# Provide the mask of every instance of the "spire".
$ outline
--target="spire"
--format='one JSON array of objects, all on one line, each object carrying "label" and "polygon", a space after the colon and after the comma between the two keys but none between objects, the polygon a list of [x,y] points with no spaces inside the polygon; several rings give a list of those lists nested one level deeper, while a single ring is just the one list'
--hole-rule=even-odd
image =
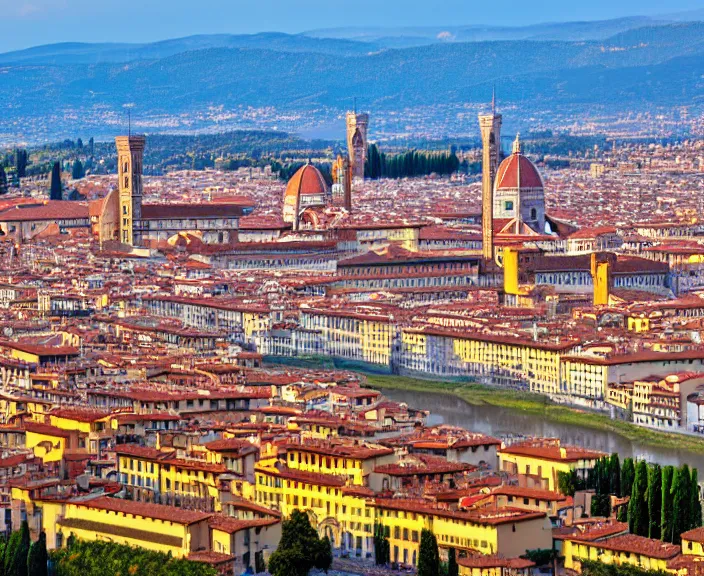
[{"label": "spire", "polygon": [[494,83],[492,90],[492,115],[496,115],[496,96],[495,85]]},{"label": "spire", "polygon": [[518,154],[521,153],[520,133],[517,133],[516,138],[513,144],[513,150],[512,150],[514,154]]}]

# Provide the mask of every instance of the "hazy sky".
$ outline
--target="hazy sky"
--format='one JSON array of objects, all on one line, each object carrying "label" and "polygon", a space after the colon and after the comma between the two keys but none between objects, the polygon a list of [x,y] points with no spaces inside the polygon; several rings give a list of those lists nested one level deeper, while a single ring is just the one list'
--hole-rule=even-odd
[{"label": "hazy sky", "polygon": [[518,25],[552,21],[605,19],[636,14],[649,15],[704,8],[704,0],[530,0],[354,0],[23,0],[0,0],[0,52],[42,44],[69,41],[95,42],[100,41],[143,42],[203,33],[251,33],[265,31],[301,32],[312,29],[353,25],[370,26],[490,24]]}]

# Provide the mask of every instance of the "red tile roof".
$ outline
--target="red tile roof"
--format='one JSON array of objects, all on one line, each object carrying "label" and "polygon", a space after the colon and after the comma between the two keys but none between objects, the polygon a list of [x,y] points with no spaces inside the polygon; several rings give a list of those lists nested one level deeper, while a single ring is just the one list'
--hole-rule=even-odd
[{"label": "red tile roof", "polygon": [[535,439],[514,444],[501,448],[499,452],[503,454],[521,455],[541,459],[553,461],[574,462],[581,460],[594,460],[606,455],[606,453],[574,446],[561,445],[559,439]]},{"label": "red tile roof", "polygon": [[652,539],[631,534],[626,534],[594,542],[591,540],[583,540],[578,537],[569,538],[569,540],[593,545],[603,549],[619,552],[634,553],[653,558],[662,559],[672,559],[680,553],[680,546],[663,542],[657,539]]},{"label": "red tile roof", "polygon": [[543,188],[543,184],[542,179],[535,165],[526,157],[518,153],[514,153],[502,161],[497,171],[495,189],[510,189],[519,187],[518,179],[520,174],[520,188]]},{"label": "red tile roof", "polygon": [[244,213],[244,209],[254,206],[253,202],[245,197],[236,202],[224,203],[180,204],[176,203],[166,204],[143,204],[142,209],[142,218],[146,220],[175,219],[214,218],[230,218],[242,216]]},{"label": "red tile roof", "polygon": [[89,219],[89,209],[88,204],[81,202],[49,200],[42,204],[16,206],[0,213],[0,221],[5,222],[15,222],[46,221],[68,219]]},{"label": "red tile roof", "polygon": [[457,564],[464,567],[473,568],[506,568],[516,570],[531,568],[536,565],[532,561],[522,558],[507,558],[495,555],[474,555],[470,556],[457,558]]},{"label": "red tile roof", "polygon": [[188,525],[205,520],[211,517],[211,513],[198,512],[170,506],[132,501],[103,496],[89,500],[74,500],[67,502],[73,505],[119,513],[127,515],[140,516],[144,518],[150,518],[184,525]]},{"label": "red tile roof", "polygon": [[241,530],[251,528],[269,526],[279,523],[281,519],[275,518],[238,519],[220,515],[215,515],[210,518],[209,521],[211,528],[232,534]]}]

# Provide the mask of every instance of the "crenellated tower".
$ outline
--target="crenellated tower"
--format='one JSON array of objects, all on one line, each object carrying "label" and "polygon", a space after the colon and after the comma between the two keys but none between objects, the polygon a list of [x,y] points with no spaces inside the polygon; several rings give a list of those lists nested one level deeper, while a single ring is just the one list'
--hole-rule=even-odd
[{"label": "crenellated tower", "polygon": [[346,116],[347,138],[348,155],[353,178],[364,178],[364,170],[367,153],[368,140],[367,139],[369,120],[369,115],[365,113],[360,113],[354,112],[348,112]]}]

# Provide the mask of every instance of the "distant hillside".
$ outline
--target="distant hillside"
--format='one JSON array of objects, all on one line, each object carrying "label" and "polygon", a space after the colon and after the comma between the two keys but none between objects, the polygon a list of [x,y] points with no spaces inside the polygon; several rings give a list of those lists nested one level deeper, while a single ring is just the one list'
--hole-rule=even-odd
[{"label": "distant hillside", "polygon": [[304,52],[319,53],[342,56],[360,55],[376,50],[379,46],[342,39],[321,39],[299,35],[291,35],[280,33],[262,33],[251,35],[200,35],[145,44],[126,44],[106,43],[102,44],[72,43],[63,43],[40,46],[18,51],[0,54],[0,65],[14,64],[33,65],[39,64],[60,65],[114,63],[160,59],[186,52],[216,48],[235,48],[264,49],[295,53]]},{"label": "distant hillside", "polygon": [[89,115],[94,126],[124,116],[123,104],[136,102],[141,116],[194,118],[206,110],[231,110],[239,107],[272,108],[278,113],[292,111],[343,110],[349,107],[351,96],[363,98],[365,108],[398,112],[408,107],[486,102],[495,82],[502,102],[517,103],[529,109],[546,110],[559,106],[603,105],[628,108],[658,105],[686,105],[704,102],[704,22],[685,22],[626,30],[605,39],[585,41],[543,40],[519,40],[468,42],[440,42],[400,49],[379,49],[375,44],[343,39],[320,39],[302,35],[262,34],[251,36],[197,36],[145,45],[106,44],[100,45],[63,44],[0,55],[0,135],[16,129],[11,126],[39,126],[43,134],[58,117],[62,127],[85,124],[84,115]]},{"label": "distant hillside", "polygon": [[600,21],[548,23],[517,27],[486,26],[482,25],[415,27],[384,28],[356,27],[321,29],[309,31],[306,35],[317,38],[344,39],[367,42],[390,47],[411,46],[440,42],[473,42],[523,40],[549,40],[572,41],[603,40],[618,33],[642,27],[667,24],[668,20],[638,16]]}]

